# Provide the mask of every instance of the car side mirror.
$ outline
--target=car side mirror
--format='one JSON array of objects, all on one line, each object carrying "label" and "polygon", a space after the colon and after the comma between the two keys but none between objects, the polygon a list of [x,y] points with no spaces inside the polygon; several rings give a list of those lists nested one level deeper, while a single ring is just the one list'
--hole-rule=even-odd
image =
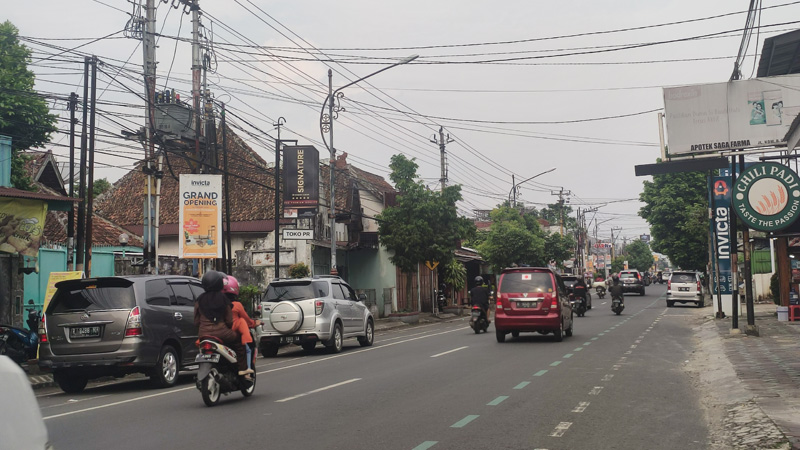
[{"label": "car side mirror", "polygon": [[363,293],[361,293],[357,295],[358,301],[363,302],[365,302],[367,298],[365,294]]}]

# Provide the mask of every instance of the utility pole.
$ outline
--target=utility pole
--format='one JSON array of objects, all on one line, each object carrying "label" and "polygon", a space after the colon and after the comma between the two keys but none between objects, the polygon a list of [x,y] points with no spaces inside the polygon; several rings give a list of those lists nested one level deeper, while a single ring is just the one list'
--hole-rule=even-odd
[{"label": "utility pole", "polygon": [[86,172],[87,141],[88,111],[89,73],[90,58],[85,56],[84,65],[84,84],[82,104],[82,114],[81,143],[79,168],[79,194],[80,202],[78,205],[77,224],[76,255],[76,265],[77,271],[84,271],[85,246],[84,244],[86,219],[85,212],[86,184],[85,186]]},{"label": "utility pole", "polygon": [[274,278],[280,278],[280,203],[281,196],[280,183],[280,156],[282,143],[280,137],[281,126],[286,123],[286,118],[280,117],[273,126],[277,128],[277,137],[275,141],[274,191],[274,234],[275,264],[275,273]]},{"label": "utility pole", "polygon": [[557,195],[559,198],[558,202],[559,206],[560,224],[560,233],[562,237],[564,234],[564,203],[565,205],[564,197],[572,194],[569,190],[565,191],[562,187],[559,191],[551,191],[551,195]]},{"label": "utility pole", "polygon": [[146,0],[145,11],[144,30],[142,35],[143,45],[143,55],[145,98],[146,103],[145,114],[144,141],[146,166],[145,170],[146,180],[146,196],[143,211],[143,239],[144,273],[150,273],[152,260],[155,255],[155,239],[153,235],[153,170],[151,166],[155,150],[153,136],[155,109],[156,66],[155,57],[155,20],[155,0]]},{"label": "utility pole", "polygon": [[[70,129],[69,152],[69,197],[74,197],[74,184],[75,172],[74,168],[75,162],[75,126],[77,121],[75,114],[77,108],[78,96],[73,91],[70,95],[68,106],[70,113]],[[74,205],[70,205],[68,213],[67,241],[68,253],[67,259],[68,265],[68,271],[74,271],[74,262],[73,258],[74,252],[75,218]]]},{"label": "utility pole", "polygon": [[440,158],[441,170],[440,181],[441,191],[443,192],[447,182],[447,165],[446,148],[446,144],[453,142],[448,132],[446,138],[442,128],[440,125],[438,141],[435,133],[430,141],[433,143],[438,145],[440,150]]},{"label": "utility pole", "polygon": [[513,198],[513,202],[511,206],[512,206],[515,210],[516,206],[517,189],[515,181],[515,176],[516,175],[512,174],[512,186]]},{"label": "utility pole", "polygon": [[93,202],[94,168],[95,138],[96,98],[97,62],[96,56],[92,56],[91,61],[92,70],[91,71],[91,109],[89,127],[88,166],[87,198],[86,242],[85,240],[86,252],[86,269],[87,275],[91,277],[92,259],[93,231]]},{"label": "utility pole", "polygon": [[614,231],[620,231],[623,229],[620,227],[612,227],[611,230],[611,256],[612,264],[615,257],[615,246],[616,246],[615,242],[616,238],[614,236]]}]

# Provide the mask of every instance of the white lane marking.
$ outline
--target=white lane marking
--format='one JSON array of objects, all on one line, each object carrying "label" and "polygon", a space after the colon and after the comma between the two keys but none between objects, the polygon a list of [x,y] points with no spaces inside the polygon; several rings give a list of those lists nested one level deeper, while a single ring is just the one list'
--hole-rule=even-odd
[{"label": "white lane marking", "polygon": [[556,427],[553,432],[549,433],[551,437],[562,437],[572,424],[571,422],[560,422]]},{"label": "white lane marking", "polygon": [[607,302],[602,302],[601,305],[603,305],[607,304]]},{"label": "white lane marking", "polygon": [[299,398],[334,388],[355,382],[361,380],[361,378],[355,378],[349,380],[338,383],[317,389],[303,393],[291,397],[283,398],[285,399],[276,400],[276,402],[287,402]]},{"label": "white lane marking", "polygon": [[641,343],[641,339],[636,339],[638,340],[635,340],[636,345],[637,344]]},{"label": "white lane marking", "polygon": [[612,379],[614,375],[612,374],[607,374],[600,380],[603,381],[610,381]]},{"label": "white lane marking", "polygon": [[[270,373],[329,360],[334,358],[345,357],[358,354],[367,351],[373,351],[404,343],[413,341],[429,337],[451,333],[457,331],[463,331],[470,328],[465,326],[454,329],[413,338],[403,341],[363,348],[350,352],[335,355],[310,361],[258,372],[258,374]],[[180,388],[168,391],[129,399],[89,408],[43,417],[43,420],[47,420],[110,407],[148,399],[189,390],[195,390],[196,386],[192,385],[184,388]]]},{"label": "white lane marking", "polygon": [[599,394],[603,389],[603,387],[601,386],[595,386],[589,393],[589,395],[599,395]]},{"label": "white lane marking", "polygon": [[629,347],[631,348],[637,348],[637,346],[638,345],[634,344]]},{"label": "white lane marking", "polygon": [[577,413],[581,413],[585,411],[586,409],[590,404],[590,402],[579,402],[579,404],[571,411]]},{"label": "white lane marking", "polygon": [[444,352],[434,355],[431,356],[431,358],[434,358],[451,353],[464,349],[468,348],[468,346],[464,346],[459,348],[458,348]]},{"label": "white lane marking", "polygon": [[621,366],[622,365],[616,364],[612,366],[612,369],[616,371],[617,369],[618,371]]},{"label": "white lane marking", "polygon": [[633,351],[629,350],[624,353],[626,354],[631,354],[632,352]]}]

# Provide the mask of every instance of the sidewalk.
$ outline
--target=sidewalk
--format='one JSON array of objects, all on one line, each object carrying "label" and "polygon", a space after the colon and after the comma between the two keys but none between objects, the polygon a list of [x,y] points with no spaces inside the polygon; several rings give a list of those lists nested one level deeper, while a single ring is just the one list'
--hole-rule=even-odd
[{"label": "sidewalk", "polygon": [[[56,384],[51,373],[40,373],[36,360],[32,360],[21,365],[28,375],[29,380],[33,389],[55,386]],[[400,321],[380,318],[375,320],[375,332],[384,331],[402,327],[413,326]],[[469,317],[467,316],[458,316],[453,314],[445,313],[440,314],[438,318],[428,313],[420,313],[419,318],[419,325],[439,322],[460,317]]]},{"label": "sidewalk", "polygon": [[[711,319],[702,326],[708,331],[716,331],[716,336],[703,335],[700,331],[701,346],[710,356],[706,369],[710,372],[717,372],[716,376],[706,377],[709,387],[717,395],[718,405],[725,409],[723,423],[732,445],[736,448],[800,448],[800,322],[778,322],[775,304],[754,304],[755,322],[760,336],[749,336],[744,332],[747,326],[746,315],[739,318],[740,333],[733,333],[731,319]],[[726,376],[723,372],[726,367],[732,368],[732,374]]]}]

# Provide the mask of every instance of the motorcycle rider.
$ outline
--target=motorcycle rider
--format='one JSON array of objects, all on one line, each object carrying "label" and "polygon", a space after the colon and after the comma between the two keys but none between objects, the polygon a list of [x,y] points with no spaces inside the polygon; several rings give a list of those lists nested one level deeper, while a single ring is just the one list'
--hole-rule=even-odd
[{"label": "motorcycle rider", "polygon": [[247,369],[253,369],[252,364],[252,350],[251,345],[253,341],[250,331],[251,328],[261,325],[261,321],[251,319],[244,308],[243,304],[238,300],[239,290],[239,285],[238,281],[235,277],[228,275],[227,282],[223,288],[222,291],[231,303],[231,307],[233,318],[233,324],[232,329],[241,335],[241,344],[245,346],[247,361]]},{"label": "motorcycle rider", "polygon": [[476,305],[480,307],[486,318],[487,324],[489,324],[489,302],[490,292],[487,286],[483,284],[483,279],[480,275],[475,278],[476,286],[469,291],[470,301],[472,306]]},{"label": "motorcycle rider", "polygon": [[612,298],[613,299],[619,298],[620,302],[624,305],[623,287],[617,274],[612,276],[612,283],[609,288],[608,291]]},{"label": "motorcycle rider", "polygon": [[212,336],[221,339],[223,343],[233,349],[237,355],[238,375],[242,376],[255,372],[247,368],[246,351],[238,334],[232,329],[233,323],[233,316],[230,303],[222,291],[225,285],[226,274],[211,269],[202,276],[202,285],[205,292],[198,297],[194,309],[194,323],[198,328],[198,336]]},{"label": "motorcycle rider", "polygon": [[587,304],[587,286],[583,279],[584,278],[579,277],[575,284],[573,286],[573,295],[576,300],[580,299],[585,308]]}]

